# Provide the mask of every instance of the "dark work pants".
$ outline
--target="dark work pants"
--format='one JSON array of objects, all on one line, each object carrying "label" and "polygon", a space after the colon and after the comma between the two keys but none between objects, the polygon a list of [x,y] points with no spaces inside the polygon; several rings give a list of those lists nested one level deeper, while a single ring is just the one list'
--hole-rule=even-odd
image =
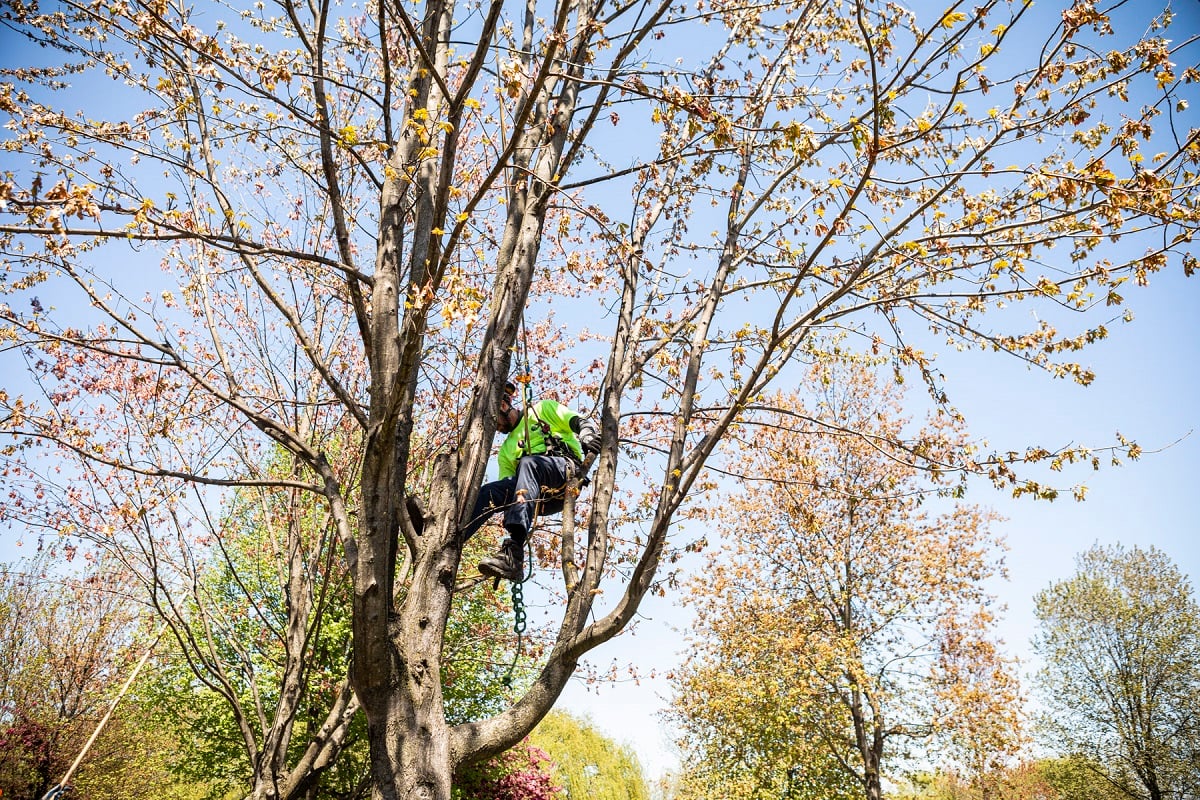
[{"label": "dark work pants", "polygon": [[534,513],[548,515],[561,513],[563,506],[562,491],[571,478],[575,468],[574,462],[563,457],[543,455],[523,456],[518,462],[516,475],[485,484],[481,488],[472,516],[460,533],[463,542],[472,537],[493,514],[504,511],[504,527],[515,544],[523,546],[534,521]]}]

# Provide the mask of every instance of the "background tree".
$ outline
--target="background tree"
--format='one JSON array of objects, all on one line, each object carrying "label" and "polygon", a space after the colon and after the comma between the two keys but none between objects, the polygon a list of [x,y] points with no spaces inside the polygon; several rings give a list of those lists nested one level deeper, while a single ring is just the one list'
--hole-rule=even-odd
[{"label": "background tree", "polygon": [[1188,580],[1160,550],[1098,545],[1078,556],[1076,574],[1038,593],[1035,607],[1040,624],[1035,646],[1045,663],[1038,677],[1046,712],[1043,722],[1047,744],[1065,757],[1080,755],[1128,798],[1194,798],[1200,789],[1200,685],[1200,611]]},{"label": "background tree", "polygon": [[560,711],[554,711],[547,715],[530,736],[530,743],[546,752],[553,763],[553,773],[557,782],[568,790],[570,797],[600,800],[649,800],[649,792],[638,756],[629,746],[614,741],[600,732],[588,721]]},{"label": "background tree", "polygon": [[990,532],[991,514],[958,501],[939,515],[925,509],[926,500],[939,489],[934,465],[962,443],[955,425],[939,411],[922,430],[912,431],[899,413],[902,396],[894,384],[877,382],[867,366],[832,367],[816,366],[806,384],[826,387],[808,404],[795,397],[782,398],[746,432],[729,470],[740,476],[738,491],[719,503],[721,546],[691,586],[697,634],[686,664],[676,680],[674,714],[684,733],[685,774],[709,777],[706,796],[720,795],[727,773],[745,777],[740,797],[883,797],[885,785],[903,775],[911,757],[934,755],[980,776],[1017,748],[1021,723],[1015,670],[989,636],[993,617],[984,583],[999,571],[999,542]]},{"label": "background tree", "polygon": [[[0,794],[6,798],[37,800],[61,780],[102,718],[145,643],[136,643],[137,606],[130,596],[130,585],[116,564],[75,564],[71,570],[62,570],[61,555],[41,547],[33,556],[0,567]],[[84,771],[72,782],[95,798],[179,797],[160,788],[170,780],[164,755],[172,745],[130,723],[139,715],[126,701],[90,750]]]},{"label": "background tree", "polygon": [[[305,492],[246,486],[234,494],[227,508],[213,510],[206,537],[210,547],[178,547],[190,538],[143,536],[141,556],[126,555],[172,633],[152,685],[144,693],[160,710],[157,723],[180,738],[180,753],[174,764],[181,778],[208,785],[211,796],[278,797],[363,796],[368,785],[365,755],[343,752],[364,737],[361,724],[353,723],[358,707],[347,680],[349,624],[346,614],[348,579],[327,517]],[[264,469],[265,474],[288,472],[286,458]]]},{"label": "background tree", "polygon": [[1042,759],[1035,763],[1036,770],[1042,779],[1064,800],[1117,800],[1123,796],[1122,792],[1105,777],[1105,770],[1086,758],[1076,755],[1063,758]]},{"label": "background tree", "polygon": [[486,765],[473,767],[466,771],[455,788],[454,797],[472,800],[557,800],[568,795],[555,781],[552,775],[552,764],[546,752],[524,742],[490,760]]},{"label": "background tree", "polygon": [[[174,652],[164,647],[156,682],[141,695],[157,712],[154,725],[178,738],[178,752],[171,765],[182,781],[207,787],[208,796],[218,798],[233,795],[345,799],[368,796],[372,785],[363,723],[347,680],[350,632],[348,613],[349,577],[337,552],[327,515],[302,492],[241,487],[224,511],[202,562],[178,559],[186,569],[178,572],[164,565],[166,551],[147,540],[157,557],[141,561],[139,574],[154,582],[153,593],[176,638]],[[507,679],[528,680],[527,669],[510,669],[513,657],[503,629],[512,625],[492,594],[464,595],[447,624],[443,674],[447,718],[456,721],[472,720],[502,707]],[[537,757],[516,755],[480,766],[475,777],[492,785],[511,773],[539,776]],[[286,458],[267,469],[286,472]]]},{"label": "background tree", "polygon": [[[0,394],[8,484],[0,516],[119,551],[178,536],[201,548],[209,527],[191,528],[196,500],[240,485],[314,494],[323,504],[351,575],[352,684],[366,717],[377,796],[448,798],[454,774],[519,742],[549,710],[582,657],[623,630],[658,580],[710,456],[740,418],[801,358],[829,358],[810,334],[836,328],[927,381],[937,403],[948,402],[925,332],[960,348],[1007,352],[1055,375],[1089,382],[1073,352],[1106,335],[1124,289],[1172,263],[1193,269],[1197,143],[1185,113],[1195,72],[1195,39],[1166,33],[1173,14],[1083,2],[1053,7],[1003,0],[910,9],[888,2],[706,2],[700,9],[659,0],[434,2],[190,4],[187,0],[123,0],[102,5],[13,1],[0,10],[6,28],[48,49],[5,72],[0,109],[7,116],[0,197],[4,342],[34,385]],[[493,440],[493,412],[516,350],[528,351],[541,392],[599,411],[604,439],[583,531],[568,512],[554,558],[557,620],[547,624],[536,679],[500,713],[454,725],[446,718],[442,645],[456,595],[462,594],[460,523],[472,507]],[[1021,443],[1010,452],[962,451],[939,469],[979,471],[1016,490],[1051,497],[1056,489],[1015,473],[1021,462],[1092,459],[1091,450]],[[264,473],[262,453],[275,446],[292,454],[295,472]],[[548,320],[552,302],[562,329],[521,323]],[[1034,313],[988,312],[1015,303]]]},{"label": "background tree", "polygon": [[993,771],[981,779],[977,776],[964,776],[954,772],[941,771],[920,773],[912,777],[896,793],[897,800],[977,800],[981,798],[998,797],[1007,800],[1112,800],[1120,795],[1100,774],[1093,765],[1078,757],[1062,759],[1041,759],[1018,762]]}]

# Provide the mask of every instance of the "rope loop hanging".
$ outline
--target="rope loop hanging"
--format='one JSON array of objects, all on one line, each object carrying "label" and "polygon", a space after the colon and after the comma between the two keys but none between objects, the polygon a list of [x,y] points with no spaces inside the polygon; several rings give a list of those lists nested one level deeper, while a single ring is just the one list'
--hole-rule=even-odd
[{"label": "rope loop hanging", "polygon": [[520,658],[523,642],[523,637],[527,627],[527,616],[523,593],[523,584],[533,576],[533,553],[531,543],[527,542],[527,553],[528,569],[523,575],[520,580],[511,582],[510,592],[514,615],[513,631],[517,636],[517,643],[512,662],[510,663],[502,682],[506,688],[512,688],[512,680],[516,665]]}]

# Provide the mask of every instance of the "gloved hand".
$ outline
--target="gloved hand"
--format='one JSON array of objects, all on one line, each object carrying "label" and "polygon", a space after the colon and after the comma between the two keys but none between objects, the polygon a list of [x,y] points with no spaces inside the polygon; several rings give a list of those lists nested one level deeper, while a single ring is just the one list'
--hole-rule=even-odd
[{"label": "gloved hand", "polygon": [[589,421],[585,421],[581,423],[578,435],[579,442],[585,458],[590,454],[595,455],[599,453],[601,448],[599,431],[594,424]]},{"label": "gloved hand", "polygon": [[581,490],[589,486],[591,482],[588,474],[600,451],[601,447],[599,431],[591,422],[584,422],[578,434],[583,456],[582,473],[579,477],[578,485]]}]

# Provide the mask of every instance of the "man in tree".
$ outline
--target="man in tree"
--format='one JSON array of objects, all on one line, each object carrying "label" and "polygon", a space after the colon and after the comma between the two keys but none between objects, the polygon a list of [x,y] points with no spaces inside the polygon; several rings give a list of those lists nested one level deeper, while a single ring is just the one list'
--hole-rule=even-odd
[{"label": "man in tree", "polygon": [[[549,711],[584,657],[628,627],[648,594],[673,583],[693,497],[711,484],[721,449],[749,435],[745,418],[802,368],[862,350],[930,389],[930,402],[950,415],[958,371],[935,361],[935,346],[1002,354],[1084,385],[1094,376],[1075,354],[1107,336],[1128,289],[1168,271],[1196,272],[1198,133],[1192,129],[1200,39],[1163,30],[1177,14],[1164,3],[987,1],[974,5],[882,2],[720,3],[708,15],[669,0],[523,3],[206,3],[202,2],[46,3],[0,2],[6,44],[28,42],[0,79],[0,335],[29,391],[0,390],[0,520],[83,540],[155,575],[171,546],[199,552],[223,541],[205,532],[164,532],[197,516],[191,500],[247,487],[313,495],[317,502],[284,506],[297,529],[311,507],[326,515],[350,576],[351,684],[365,714],[376,800],[450,800],[458,773],[519,743]],[[596,468],[585,548],[564,547],[558,621],[550,621],[536,683],[493,715],[458,721],[446,715],[446,655],[463,534],[490,457],[493,419],[529,307],[564,313],[534,350],[541,373],[567,375],[586,358],[605,444]],[[1020,441],[995,449],[977,442],[928,467],[942,474],[978,474],[1017,493],[1052,498],[1060,489],[1025,476],[1020,465],[1100,461],[1095,448],[1051,448]],[[291,750],[282,743],[254,763],[260,798],[274,797]],[[259,469],[266,448],[286,450],[296,467],[277,477]],[[831,354],[817,336],[840,330],[850,336]]]},{"label": "man in tree", "polygon": [[524,546],[537,514],[559,514],[563,507],[563,495],[569,483],[584,473],[583,453],[599,453],[600,436],[594,425],[569,408],[547,398],[529,405],[522,414],[514,405],[515,384],[507,382],[497,413],[497,432],[508,434],[498,453],[499,480],[482,485],[470,520],[460,532],[464,543],[495,513],[503,509],[505,530],[508,534],[495,555],[483,559],[477,566],[483,575],[518,582],[522,579]]}]

